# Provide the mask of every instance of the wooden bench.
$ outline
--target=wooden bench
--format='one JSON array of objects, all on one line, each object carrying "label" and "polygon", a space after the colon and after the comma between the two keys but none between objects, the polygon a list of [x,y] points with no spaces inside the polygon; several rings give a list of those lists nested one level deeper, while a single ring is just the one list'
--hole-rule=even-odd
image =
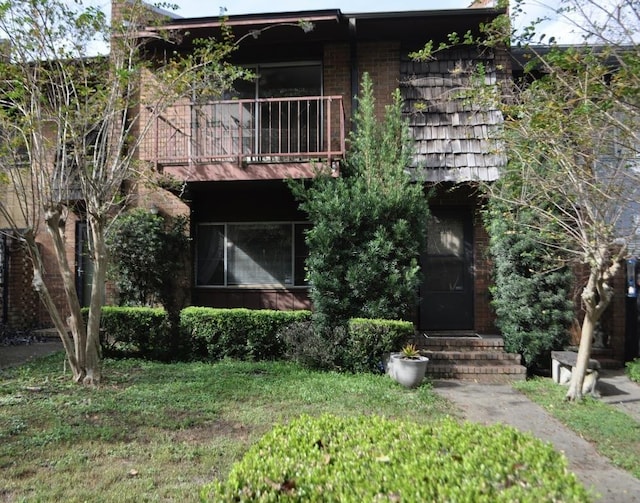
[{"label": "wooden bench", "polygon": [[[551,355],[552,361],[552,375],[553,381],[559,384],[568,384],[571,380],[572,372],[577,363],[577,353],[573,351],[552,351]],[[600,363],[596,360],[590,358],[587,367],[587,372],[591,373],[595,372],[597,380],[597,372],[601,367]]]}]

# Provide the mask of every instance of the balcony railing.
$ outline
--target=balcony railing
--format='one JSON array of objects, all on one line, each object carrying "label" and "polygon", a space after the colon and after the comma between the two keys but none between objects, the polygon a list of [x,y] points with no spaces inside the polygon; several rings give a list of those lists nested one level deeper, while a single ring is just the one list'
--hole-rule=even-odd
[{"label": "balcony railing", "polygon": [[155,124],[140,156],[161,166],[192,164],[208,164],[222,162],[234,162],[238,164],[258,163],[307,162],[314,160],[325,160],[329,162],[341,158],[345,152],[345,134],[343,101],[341,96],[275,98],[252,100],[230,100],[187,104],[173,106],[154,119]]}]

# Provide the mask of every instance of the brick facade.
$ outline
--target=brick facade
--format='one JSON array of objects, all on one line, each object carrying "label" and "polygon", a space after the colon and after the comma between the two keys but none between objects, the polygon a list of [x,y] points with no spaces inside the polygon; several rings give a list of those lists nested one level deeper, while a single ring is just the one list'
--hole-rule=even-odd
[{"label": "brick facade", "polygon": [[490,304],[491,300],[490,287],[492,283],[492,264],[489,255],[489,238],[486,229],[482,223],[481,215],[476,211],[474,215],[474,307],[474,315],[475,331],[480,334],[495,334],[499,332],[495,326],[495,315]]},{"label": "brick facade", "polygon": [[368,73],[373,84],[374,97],[376,101],[376,114],[379,121],[384,119],[385,106],[391,104],[393,92],[399,87],[400,71],[400,42],[368,42],[359,44],[357,48],[358,66],[358,71],[360,78],[364,73]]},{"label": "brick facade", "polygon": [[[358,20],[358,32],[349,30],[346,19],[338,12],[335,19],[319,25],[310,36],[309,55],[305,55],[306,44],[266,37],[253,43],[260,45],[263,39],[274,46],[260,47],[251,58],[264,57],[269,64],[322,59],[322,95],[342,97],[347,135],[354,109],[353,97],[360,84],[359,80],[366,71],[373,81],[377,117],[381,120],[394,90],[400,87],[407,101],[406,107],[413,120],[414,136],[420,145],[419,155],[438,161],[433,166],[417,162],[414,167],[430,168],[444,174],[439,178],[425,178],[438,183],[439,192],[432,204],[462,207],[473,216],[473,329],[480,334],[496,334],[495,319],[490,303],[491,265],[488,255],[488,237],[478,210],[478,200],[472,185],[478,166],[493,174],[500,160],[488,158],[496,152],[487,147],[488,127],[497,125],[501,119],[492,110],[490,114],[479,113],[451,100],[436,101],[433,93],[449,94],[444,81],[456,82],[458,67],[478,56],[467,48],[445,54],[442,61],[419,63],[410,61],[402,23],[418,23],[409,17],[396,21],[395,28],[379,36],[375,29],[387,30],[389,20],[382,21],[365,17]],[[217,171],[217,178],[206,178],[212,174],[203,169],[201,178],[195,180],[181,179],[171,191],[139,185],[131,188],[131,205],[157,209],[161,214],[190,217],[193,231],[198,223],[233,222],[299,221],[304,220],[290,199],[283,202],[280,192],[269,200],[247,198],[240,204],[237,196],[223,196],[235,187],[248,187],[285,177],[286,171],[276,169],[263,162],[255,168],[236,164],[231,171],[226,165]],[[307,309],[311,307],[305,287],[280,288],[197,287],[192,279],[191,300],[194,305],[281,309]],[[23,252],[12,248],[9,264],[9,322],[16,326],[35,326],[47,322],[47,316],[31,287],[31,268]],[[604,322],[614,357],[620,359],[624,346],[624,288],[623,275],[614,282],[616,296]],[[57,305],[64,306],[63,292],[49,237],[42,233],[38,238],[45,259],[46,279]],[[496,51],[485,63],[498,83],[510,76],[510,60],[506,52]],[[76,216],[71,215],[67,223],[67,258],[74,268],[76,257]],[[152,132],[139,151],[140,160],[151,160],[161,141],[165,148],[171,139],[154,137]],[[341,134],[339,116],[331,114],[331,143],[338,142]],[[188,157],[194,138],[183,131],[183,153]],[[189,125],[190,102],[183,101],[181,107]],[[451,16],[448,23],[459,23],[465,16]],[[154,88],[152,75],[145,73],[145,81]],[[151,93],[148,89],[141,92],[142,99],[150,99]],[[437,27],[438,19],[428,20],[435,29],[449,30]],[[420,101],[433,108],[425,111],[424,106],[415,108]],[[482,129],[481,139],[470,132]],[[148,117],[143,109],[139,119]],[[416,38],[412,36],[409,43],[416,44]],[[481,122],[469,122],[469,116]],[[306,172],[296,171],[300,177]],[[169,111],[165,118],[172,119]]]},{"label": "brick facade", "polygon": [[7,249],[7,296],[6,300],[7,314],[6,322],[9,327],[20,330],[30,329],[37,325],[41,314],[41,305],[38,297],[32,286],[33,269],[30,261],[23,248],[14,239],[9,239]]}]

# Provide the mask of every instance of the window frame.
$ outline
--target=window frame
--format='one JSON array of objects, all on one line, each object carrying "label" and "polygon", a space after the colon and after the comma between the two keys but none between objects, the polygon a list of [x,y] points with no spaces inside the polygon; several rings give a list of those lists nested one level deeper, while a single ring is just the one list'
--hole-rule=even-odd
[{"label": "window frame", "polygon": [[[296,284],[296,279],[300,276],[296,268],[296,236],[297,230],[300,226],[302,232],[311,228],[311,222],[300,220],[278,220],[276,221],[261,221],[223,222],[219,221],[203,222],[198,222],[196,226],[194,254],[194,287],[201,289],[282,289],[286,290],[297,289],[305,290],[309,288],[309,283]],[[228,252],[230,243],[229,236],[229,226],[276,226],[288,225],[291,235],[291,242],[289,259],[291,266],[290,272],[292,280],[292,284],[278,283],[258,283],[230,284],[229,279],[229,263]],[[223,284],[199,284],[198,274],[200,262],[198,254],[199,250],[199,236],[201,227],[222,227],[224,235],[222,244],[223,248],[222,258],[223,264]]]}]

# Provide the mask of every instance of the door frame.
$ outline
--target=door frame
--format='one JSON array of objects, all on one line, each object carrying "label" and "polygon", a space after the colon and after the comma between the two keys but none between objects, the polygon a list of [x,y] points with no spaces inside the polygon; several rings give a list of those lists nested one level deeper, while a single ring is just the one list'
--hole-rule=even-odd
[{"label": "door frame", "polygon": [[[474,262],[474,242],[473,209],[467,206],[437,206],[431,208],[431,218],[445,217],[456,218],[462,222],[463,236],[463,290],[459,292],[451,291],[426,291],[426,283],[429,272],[428,267],[429,256],[426,249],[421,258],[424,278],[420,290],[420,301],[418,325],[420,330],[429,331],[471,331],[475,329],[475,285]],[[441,317],[429,318],[430,305],[434,310],[439,302],[439,309],[444,313]]]}]

